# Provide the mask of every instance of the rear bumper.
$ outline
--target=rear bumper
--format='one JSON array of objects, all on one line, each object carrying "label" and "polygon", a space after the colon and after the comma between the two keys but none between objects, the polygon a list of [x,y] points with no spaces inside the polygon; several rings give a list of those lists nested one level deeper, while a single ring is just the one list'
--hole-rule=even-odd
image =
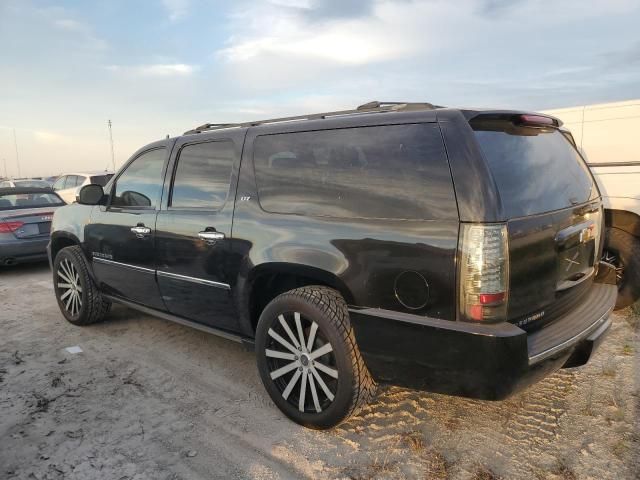
[{"label": "rear bumper", "polygon": [[16,263],[21,263],[31,261],[45,260],[47,256],[46,248],[50,238],[46,238],[30,239],[22,239],[14,241],[3,241],[0,245],[0,265],[4,265],[9,261]]},{"label": "rear bumper", "polygon": [[483,399],[498,400],[526,387],[561,367],[572,367],[585,364],[606,333],[611,323],[609,316],[615,304],[617,290],[615,286],[596,283],[582,303],[570,313],[531,334],[512,324],[482,325],[436,319],[377,309],[350,309],[350,315],[358,343],[368,368],[378,381],[423,390]]}]

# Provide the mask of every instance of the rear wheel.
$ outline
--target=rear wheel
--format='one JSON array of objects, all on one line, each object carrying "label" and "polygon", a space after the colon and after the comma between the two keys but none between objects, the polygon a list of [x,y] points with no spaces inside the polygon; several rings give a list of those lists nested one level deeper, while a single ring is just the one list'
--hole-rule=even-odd
[{"label": "rear wheel", "polygon": [[375,384],[366,367],[358,349],[350,323],[346,304],[338,292],[326,287],[312,286],[292,290],[277,297],[267,305],[260,318],[256,333],[256,345],[258,369],[266,389],[274,402],[289,418],[300,424],[311,428],[322,429],[330,428],[347,419],[368,402],[375,394]]},{"label": "rear wheel", "polygon": [[102,297],[89,274],[85,258],[79,246],[73,246],[62,249],[56,256],[53,267],[54,290],[59,307],[65,318],[71,323],[77,325],[88,325],[102,320],[109,311],[111,303]]},{"label": "rear wheel", "polygon": [[616,277],[618,289],[618,294],[615,309],[621,309],[631,305],[640,298],[640,240],[627,232],[614,228],[607,228],[606,233],[606,237],[602,260],[612,264],[616,269]]}]

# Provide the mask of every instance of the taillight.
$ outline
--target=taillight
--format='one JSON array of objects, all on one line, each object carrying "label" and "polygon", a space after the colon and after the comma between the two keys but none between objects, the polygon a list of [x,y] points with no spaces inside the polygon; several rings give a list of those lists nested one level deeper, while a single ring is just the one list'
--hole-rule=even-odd
[{"label": "taillight", "polygon": [[460,315],[462,320],[477,321],[505,321],[508,298],[508,238],[506,225],[502,224],[485,225],[479,224],[462,224],[460,236],[459,295],[460,303]]},{"label": "taillight", "polygon": [[10,221],[8,222],[0,222],[0,233],[9,233],[13,232],[18,229],[24,225],[24,222],[18,221]]},{"label": "taillight", "polygon": [[601,255],[601,246],[603,226],[603,218],[602,211],[603,209],[601,205],[597,211],[586,214],[586,218],[593,219],[594,223],[594,238],[595,242],[594,249],[594,265],[597,265]]}]

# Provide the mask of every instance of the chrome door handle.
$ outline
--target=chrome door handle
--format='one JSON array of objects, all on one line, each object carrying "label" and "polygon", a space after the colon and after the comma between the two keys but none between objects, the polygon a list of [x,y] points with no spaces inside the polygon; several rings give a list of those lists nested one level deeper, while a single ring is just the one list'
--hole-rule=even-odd
[{"label": "chrome door handle", "polygon": [[138,225],[138,226],[133,227],[132,226],[130,230],[135,234],[137,238],[143,238],[151,233],[151,229],[142,225]]},{"label": "chrome door handle", "polygon": [[212,244],[216,242],[225,238],[225,234],[220,232],[212,231],[202,231],[198,233],[198,237],[204,240],[208,243]]}]

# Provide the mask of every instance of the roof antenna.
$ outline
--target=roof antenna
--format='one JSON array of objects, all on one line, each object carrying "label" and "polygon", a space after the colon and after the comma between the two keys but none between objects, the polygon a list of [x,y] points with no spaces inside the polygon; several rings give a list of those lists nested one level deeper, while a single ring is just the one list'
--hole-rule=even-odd
[{"label": "roof antenna", "polygon": [[112,132],[112,123],[110,119],[108,120],[109,138],[110,136],[111,156],[113,171],[115,172],[116,168],[115,167],[114,146]]}]

